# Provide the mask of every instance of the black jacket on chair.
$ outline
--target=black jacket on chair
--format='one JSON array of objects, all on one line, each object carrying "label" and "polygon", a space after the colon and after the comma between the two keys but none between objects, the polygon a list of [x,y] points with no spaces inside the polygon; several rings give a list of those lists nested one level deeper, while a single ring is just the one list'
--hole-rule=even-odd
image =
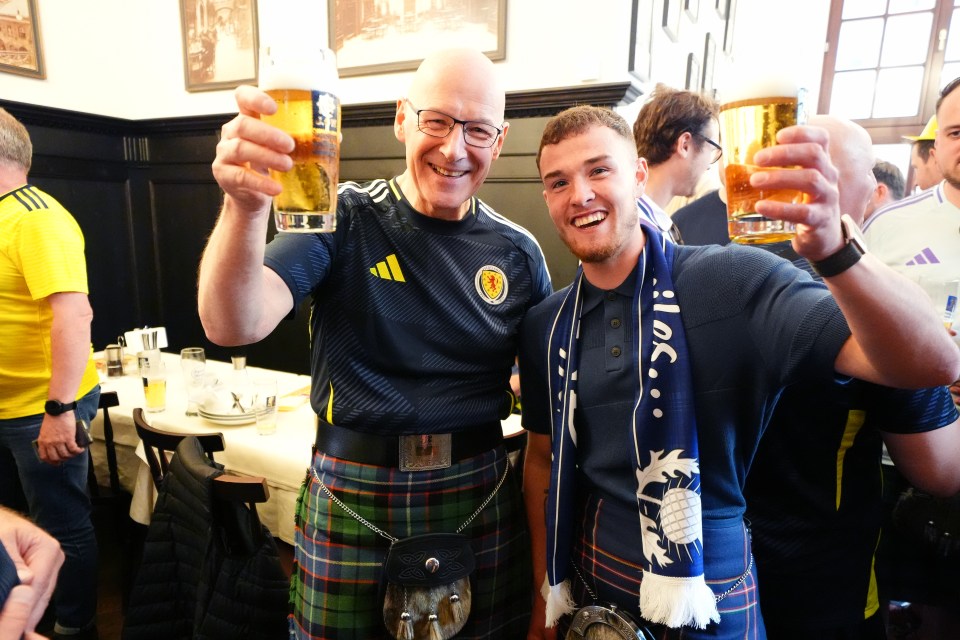
[{"label": "black jacket on chair", "polygon": [[160,490],[144,546],[143,559],[132,590],[122,636],[126,640],[197,638],[278,639],[287,636],[288,589],[289,581],[281,566],[275,541],[253,512],[245,504],[216,499],[213,494],[213,479],[223,473],[222,467],[207,458],[196,437],[187,437],[178,446]]}]

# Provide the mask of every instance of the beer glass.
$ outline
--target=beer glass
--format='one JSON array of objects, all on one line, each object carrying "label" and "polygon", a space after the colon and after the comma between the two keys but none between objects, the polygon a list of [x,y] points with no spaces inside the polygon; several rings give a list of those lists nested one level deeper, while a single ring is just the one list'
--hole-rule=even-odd
[{"label": "beer glass", "polygon": [[166,406],[166,374],[163,362],[156,361],[145,364],[141,367],[142,382],[144,387],[145,401],[145,410],[148,412],[161,412],[165,410]]},{"label": "beer glass", "polygon": [[793,223],[765,218],[756,212],[756,203],[760,200],[772,200],[790,203],[803,203],[804,193],[794,190],[778,190],[755,188],[750,185],[750,175],[762,169],[754,164],[754,156],[759,150],[776,144],[776,136],[780,129],[806,122],[804,90],[791,86],[784,88],[773,84],[767,87],[757,86],[726,94],[719,115],[721,142],[725,164],[725,183],[727,198],[729,235],[734,242],[742,244],[770,243],[790,239],[796,234]]},{"label": "beer glass", "polygon": [[333,50],[314,45],[292,41],[261,47],[259,59],[259,86],[277,102],[278,110],[274,115],[262,116],[262,120],[285,131],[294,138],[293,167],[285,172],[270,170],[271,177],[282,185],[283,191],[273,199],[276,230],[290,232],[334,232],[336,225],[337,189],[339,174],[340,103],[337,94],[337,70]]}]

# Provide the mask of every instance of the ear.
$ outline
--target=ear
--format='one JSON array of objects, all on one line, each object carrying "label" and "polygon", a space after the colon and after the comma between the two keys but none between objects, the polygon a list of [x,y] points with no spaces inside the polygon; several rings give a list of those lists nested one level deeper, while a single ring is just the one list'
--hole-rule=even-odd
[{"label": "ear", "polygon": [[643,195],[648,177],[648,168],[646,159],[638,156],[637,161],[635,179],[636,177],[635,192],[635,196],[639,197]]},{"label": "ear", "polygon": [[406,118],[405,98],[399,98],[397,102],[394,126],[395,137],[402,143],[405,143],[405,134],[403,124]]},{"label": "ear", "polygon": [[675,153],[679,155],[680,157],[685,158],[692,152],[692,134],[689,132],[685,132],[678,137],[675,148]]},{"label": "ear", "polygon": [[503,145],[509,129],[509,122],[503,122],[502,127],[502,132],[498,139],[493,148],[493,154],[492,159],[495,160],[498,158],[501,153]]}]

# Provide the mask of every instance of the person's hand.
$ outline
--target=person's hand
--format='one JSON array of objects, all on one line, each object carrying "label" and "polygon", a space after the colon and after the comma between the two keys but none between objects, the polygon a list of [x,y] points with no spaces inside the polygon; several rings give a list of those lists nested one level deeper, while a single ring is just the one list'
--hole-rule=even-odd
[{"label": "person's hand", "polygon": [[237,208],[251,217],[269,215],[271,199],[282,191],[280,184],[269,178],[268,169],[286,171],[294,165],[289,154],[294,150],[294,141],[288,134],[260,120],[261,114],[272,115],[277,111],[277,104],[269,95],[253,86],[241,85],[236,89],[235,94],[239,112],[237,116],[222,127],[215,160],[212,165],[213,175],[228,198],[233,199]]},{"label": "person's hand", "polygon": [[85,450],[76,444],[76,416],[72,410],[58,416],[44,415],[38,439],[37,447],[38,455],[43,462],[56,465],[82,453]]},{"label": "person's hand", "polygon": [[773,167],[769,170],[758,172],[751,176],[751,186],[767,189],[793,189],[805,193],[804,202],[796,204],[762,200],[757,203],[757,213],[770,218],[796,223],[796,235],[793,241],[794,251],[811,261],[818,261],[834,253],[842,247],[843,241],[839,217],[838,172],[831,162],[828,151],[829,136],[825,129],[811,126],[795,126],[782,129],[777,136],[778,145],[756,152],[755,161],[759,167]]},{"label": "person's hand", "polygon": [[12,512],[0,509],[0,540],[16,567],[20,584],[11,591],[0,613],[0,638],[41,638],[33,630],[45,611],[55,588],[57,576],[64,560],[64,555],[58,542],[43,530],[27,520]]}]

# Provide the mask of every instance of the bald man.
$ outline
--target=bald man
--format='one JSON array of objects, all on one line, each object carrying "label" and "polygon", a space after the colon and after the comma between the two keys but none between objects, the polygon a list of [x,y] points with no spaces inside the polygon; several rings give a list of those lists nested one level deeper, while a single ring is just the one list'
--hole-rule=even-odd
[{"label": "bald man", "polygon": [[[395,178],[339,185],[336,232],[324,234],[280,233],[264,248],[272,197],[281,190],[266,171],[290,169],[293,139],[258,119],[277,110],[270,96],[250,86],[236,90],[239,115],[224,127],[212,170],[227,197],[200,267],[199,310],[208,338],[221,345],[247,344],[264,338],[307,297],[311,296],[312,406],[318,417],[316,450],[298,507],[291,638],[386,638],[404,628],[426,638],[434,609],[417,606],[404,595],[387,608],[378,595],[388,540],[430,533],[465,533],[476,560],[472,591],[456,593],[465,623],[457,638],[517,637],[525,633],[530,605],[528,535],[523,521],[518,481],[501,482],[508,469],[499,419],[509,412],[508,380],[517,350],[517,328],[527,309],[550,294],[550,283],[542,251],[531,235],[475,197],[500,152],[509,126],[504,120],[505,95],[489,59],[476,51],[457,49],[432,54],[420,66],[405,97],[397,99],[393,134],[405,147],[406,169]],[[437,632],[449,638],[461,623],[447,615],[453,591],[445,594]],[[444,549],[431,542],[426,549],[442,558]]]},{"label": "bald man", "polygon": [[[882,485],[879,467],[883,442],[903,474],[918,486],[937,494],[950,495],[960,490],[960,470],[952,462],[960,451],[960,428],[957,412],[945,387],[913,391],[896,390],[856,380],[839,383],[831,380],[789,386],[780,398],[746,479],[747,518],[751,521],[762,611],[769,637],[786,640],[808,638],[883,640],[886,636],[880,614],[874,561],[883,517]],[[848,120],[818,114],[809,123],[829,131],[829,156],[839,175],[840,211],[850,213],[848,224],[860,224],[876,185],[871,139],[863,128]],[[806,260],[798,256],[788,242],[763,247],[792,261],[818,279]],[[816,593],[809,606],[798,606],[797,593]]]}]

